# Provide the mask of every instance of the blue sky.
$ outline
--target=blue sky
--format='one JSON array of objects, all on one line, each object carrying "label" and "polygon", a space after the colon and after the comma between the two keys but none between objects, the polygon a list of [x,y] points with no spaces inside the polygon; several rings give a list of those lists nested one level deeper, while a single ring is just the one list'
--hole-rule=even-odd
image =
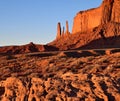
[{"label": "blue sky", "polygon": [[101,4],[102,0],[0,0],[0,46],[9,45],[19,45],[26,44],[30,42],[33,42],[39,44],[45,44],[51,41],[56,38],[56,33],[57,23],[60,22],[62,26],[65,26],[65,23],[67,19],[69,23],[70,31],[72,30],[73,19],[77,12],[87,9],[97,7]]}]

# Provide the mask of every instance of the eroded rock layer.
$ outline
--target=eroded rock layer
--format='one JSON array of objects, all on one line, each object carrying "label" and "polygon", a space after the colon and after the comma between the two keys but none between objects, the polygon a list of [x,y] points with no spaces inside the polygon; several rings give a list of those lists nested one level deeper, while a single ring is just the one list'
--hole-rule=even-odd
[{"label": "eroded rock layer", "polygon": [[100,55],[102,54],[102,50],[100,51],[91,51],[61,52],[55,55],[50,55],[46,57],[47,53],[44,57],[39,54],[32,54],[26,55],[28,54],[18,55],[14,55],[8,58],[8,56],[7,55],[0,58],[0,101],[119,101],[120,97],[120,54],[119,52],[110,54],[106,50],[107,55]]},{"label": "eroded rock layer", "polygon": [[120,0],[104,0],[101,6],[97,8],[88,10],[86,11],[81,11],[78,13],[77,14],[74,19],[73,28],[72,33],[84,32],[90,29],[92,29],[102,24],[105,24],[111,21],[111,22],[115,22],[119,23],[118,22],[120,23]]},{"label": "eroded rock layer", "polygon": [[54,41],[48,44],[56,47],[60,50],[78,49],[85,48],[119,48],[120,46],[120,10],[120,0],[103,0],[103,1],[100,7],[83,11],[78,12],[77,14],[74,18],[73,25],[72,34],[70,34],[64,37],[59,38],[59,40],[54,40]]},{"label": "eroded rock layer", "polygon": [[0,54],[19,54],[30,53],[37,52],[50,51],[54,51],[58,50],[56,47],[48,45],[45,45],[35,44],[32,42],[29,43],[29,44],[18,46],[10,46],[0,47]]},{"label": "eroded rock layer", "polygon": [[48,44],[58,48],[59,50],[63,50],[78,49],[92,49],[99,48],[97,49],[104,48],[119,48],[120,46],[120,23],[113,22],[109,22],[109,23],[101,25],[99,25],[99,26],[85,32],[73,34],[71,34],[67,37],[60,38],[59,40],[55,40],[52,42]]}]

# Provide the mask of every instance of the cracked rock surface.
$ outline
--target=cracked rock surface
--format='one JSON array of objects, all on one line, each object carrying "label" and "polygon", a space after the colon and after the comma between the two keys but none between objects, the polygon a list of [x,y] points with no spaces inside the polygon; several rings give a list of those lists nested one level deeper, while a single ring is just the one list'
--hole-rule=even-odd
[{"label": "cracked rock surface", "polygon": [[25,55],[26,54],[20,55],[14,55],[10,56],[15,58],[8,59],[7,56],[1,56],[0,59],[0,101],[119,101],[120,97],[120,54],[119,52],[107,55],[85,56],[78,56],[72,53],[73,54],[67,54],[63,52],[59,53],[52,56],[42,57],[33,54]]}]

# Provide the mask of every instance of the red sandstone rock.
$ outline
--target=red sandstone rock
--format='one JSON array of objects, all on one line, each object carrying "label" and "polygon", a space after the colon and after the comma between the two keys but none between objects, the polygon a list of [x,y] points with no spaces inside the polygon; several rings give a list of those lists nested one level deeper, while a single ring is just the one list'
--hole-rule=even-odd
[{"label": "red sandstone rock", "polygon": [[66,21],[66,30],[65,35],[68,36],[70,34],[69,29],[68,21]]},{"label": "red sandstone rock", "polygon": [[65,35],[64,28],[63,26],[62,33],[62,37],[66,36]]},{"label": "red sandstone rock", "polygon": [[[92,9],[84,11],[82,11],[78,12],[76,16],[74,18],[72,33],[72,35],[67,36],[63,38],[62,36],[59,40],[55,40],[48,45],[52,45],[60,49],[61,50],[77,49],[80,48],[115,48],[120,46],[119,42],[120,42],[120,6],[120,0],[104,0],[101,6],[97,8]],[[66,27],[68,27],[67,21],[66,23]]]},{"label": "red sandstone rock", "polygon": [[90,29],[92,29],[100,25],[100,24],[104,24],[110,22],[110,21],[115,22],[116,22],[120,23],[120,0],[104,0],[101,6],[97,8],[84,11],[80,11],[79,14],[78,12],[74,19],[73,26],[72,34],[73,33],[84,32]]},{"label": "red sandstone rock", "polygon": [[[115,54],[112,50],[106,50],[105,53],[107,55],[103,55],[96,51],[81,51],[76,52],[61,52],[55,55],[46,57],[41,57],[39,53],[34,56],[32,55],[27,56],[21,55],[14,55],[10,58],[8,55],[0,57],[0,101],[83,101],[81,100],[90,101],[104,101],[102,100],[109,101],[118,101],[120,98],[120,54],[117,49]],[[82,28],[80,29],[76,27],[76,34],[71,34],[68,36],[61,36],[61,30],[60,32],[60,38],[47,45],[37,45],[33,43],[21,46],[12,46],[0,48],[0,53],[7,53],[11,54],[26,53],[31,52],[44,51],[57,50],[57,46],[60,50],[64,50],[80,48],[99,48],[120,47],[120,19],[119,21],[120,15],[119,10],[120,0],[104,0],[103,4],[107,6],[107,10],[105,7],[103,9],[97,8],[98,11],[104,12],[105,15],[102,15],[100,19],[95,16],[95,21],[98,23],[92,23],[91,26],[86,25],[86,23],[91,21],[84,21],[87,16],[82,18],[84,23],[81,24]],[[85,11],[83,15],[85,16],[85,12],[90,13],[91,11],[95,13],[96,8],[92,10]],[[114,6],[112,8],[107,4],[111,4],[112,2]],[[93,56],[98,53],[101,56]],[[75,23],[79,24],[76,19]],[[50,51],[49,54],[53,54]],[[92,17],[89,19],[94,19]],[[94,13],[88,14],[90,15]],[[69,33],[68,29],[67,30]]]},{"label": "red sandstone rock", "polygon": [[[58,52],[58,54],[52,56],[44,57],[40,57],[38,52],[39,57],[33,56],[26,56],[23,54],[19,55],[12,55],[17,58],[16,59],[6,60],[5,56],[1,56],[0,59],[0,101],[70,101],[96,101],[119,101],[120,97],[120,52],[115,53],[107,55],[91,56],[87,56],[87,55],[84,57],[80,55],[79,59],[77,55],[75,58],[75,51],[72,55],[71,52]],[[78,53],[79,55],[82,51]]]},{"label": "red sandstone rock", "polygon": [[61,36],[61,26],[60,21],[57,26],[57,35],[56,39],[59,39]]},{"label": "red sandstone rock", "polygon": [[61,38],[65,38],[69,36],[70,35],[69,28],[68,21],[66,21],[66,31],[64,33],[64,26],[61,33],[61,26],[60,22],[58,23],[57,28],[57,33],[56,40],[59,40]]},{"label": "red sandstone rock", "polygon": [[31,43],[25,45],[17,46],[11,46],[1,47],[0,50],[0,54],[18,54],[29,53],[38,52],[49,51],[53,51],[58,50],[56,47],[48,45],[41,45],[35,44],[31,42]]},{"label": "red sandstone rock", "polygon": [[25,53],[34,52],[59,50],[64,50],[86,48],[116,48],[120,47],[120,0],[104,0],[100,7],[84,11],[82,11],[78,12],[76,16],[74,18],[72,33],[73,34],[70,34],[69,29],[68,21],[66,21],[66,30],[64,33],[64,27],[61,34],[61,26],[60,22],[58,23],[57,28],[57,35],[56,39],[52,42],[46,45],[36,45],[32,43],[28,44],[29,45],[17,46],[12,46],[0,48],[0,53],[14,53],[12,54]]}]

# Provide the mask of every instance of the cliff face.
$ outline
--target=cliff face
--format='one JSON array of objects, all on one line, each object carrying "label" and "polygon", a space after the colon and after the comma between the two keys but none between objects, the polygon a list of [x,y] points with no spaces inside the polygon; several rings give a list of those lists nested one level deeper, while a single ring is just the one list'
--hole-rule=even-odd
[{"label": "cliff face", "polygon": [[74,18],[72,33],[73,34],[66,35],[66,36],[61,38],[61,37],[57,40],[55,40],[49,44],[52,45],[60,49],[60,50],[77,49],[82,47],[87,48],[108,48],[118,47],[120,46],[119,41],[120,43],[120,0],[103,0],[103,1],[100,7],[84,11],[81,11],[77,13],[77,14]]},{"label": "cliff face", "polygon": [[84,32],[89,29],[91,29],[99,25],[100,25],[101,20],[102,16],[102,12],[101,14],[102,10],[101,8],[103,7],[99,7],[99,8],[86,11],[82,11],[78,13],[77,14],[74,18],[73,26],[72,33],[74,34],[80,32]]},{"label": "cliff face", "polygon": [[120,22],[120,0],[104,0],[101,6],[95,9],[91,9],[86,11],[82,11],[78,13],[77,14],[74,18],[72,33],[74,34],[80,32],[84,32],[86,31],[94,28],[97,27],[102,24],[105,24],[111,21],[114,22]]},{"label": "cliff face", "polygon": [[105,24],[109,22],[110,20],[111,22],[112,11],[114,0],[104,0],[102,4],[102,15],[101,24]]},{"label": "cliff face", "polygon": [[115,22],[120,23],[120,0],[114,0],[113,6],[112,10],[111,21]]},{"label": "cliff face", "polygon": [[54,47],[60,48],[58,49],[60,50],[64,50],[79,49],[94,49],[99,48],[97,49],[104,48],[119,48],[120,46],[120,23],[113,22],[109,22],[109,23],[102,25],[97,26],[99,27],[94,28],[91,30],[89,30],[85,32],[73,34],[71,34],[67,37],[63,38],[60,38],[59,40],[55,40],[52,42],[48,44],[55,46]]}]

